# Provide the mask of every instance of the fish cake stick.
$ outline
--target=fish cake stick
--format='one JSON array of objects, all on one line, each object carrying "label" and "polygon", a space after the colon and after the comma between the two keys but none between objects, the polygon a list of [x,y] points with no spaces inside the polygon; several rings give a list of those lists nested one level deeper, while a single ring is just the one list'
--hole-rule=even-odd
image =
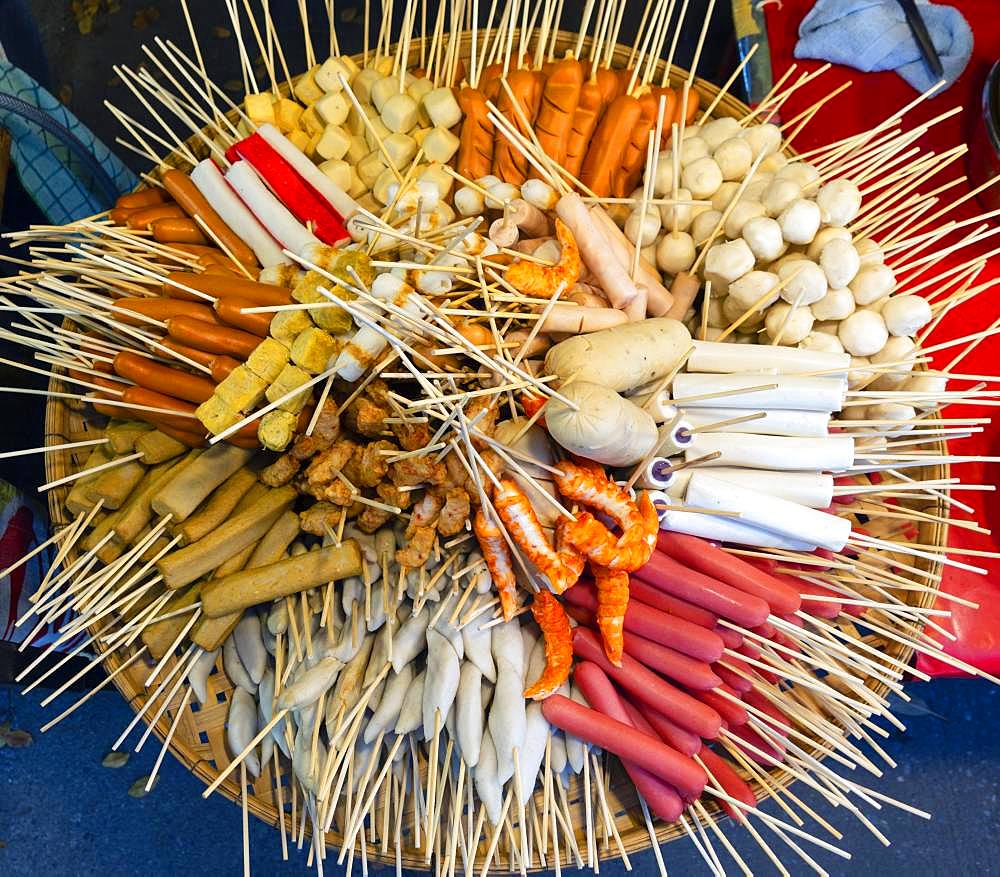
[{"label": "fish cake stick", "polygon": [[172,514],[174,524],[181,522],[191,515],[204,499],[238,469],[247,464],[254,454],[253,450],[238,448],[232,445],[218,444],[208,449],[177,474],[153,499],[153,509],[159,515]]},{"label": "fish cake stick", "polygon": [[205,537],[224,522],[253,484],[257,482],[257,474],[248,468],[240,468],[212,493],[198,510],[174,530],[174,535],[181,535],[180,546],[186,546]]},{"label": "fish cake stick", "polygon": [[157,567],[167,587],[173,589],[181,588],[213,570],[226,560],[259,540],[282,513],[290,508],[296,497],[295,487],[288,486],[270,491],[242,513],[233,517],[206,537],[166,556],[157,563]]},{"label": "fish cake stick", "polygon": [[254,570],[245,570],[211,582],[203,598],[203,610],[208,617],[217,617],[264,602],[268,602],[337,580],[361,574],[362,558],[358,542],[348,539],[339,546],[329,546],[282,560]]}]

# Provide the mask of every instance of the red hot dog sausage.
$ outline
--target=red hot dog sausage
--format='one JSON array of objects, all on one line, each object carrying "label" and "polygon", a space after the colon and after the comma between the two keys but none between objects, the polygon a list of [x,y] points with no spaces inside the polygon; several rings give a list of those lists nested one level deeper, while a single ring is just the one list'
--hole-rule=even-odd
[{"label": "red hot dog sausage", "polygon": [[170,337],[183,344],[209,353],[229,355],[246,360],[260,342],[258,337],[234,328],[213,325],[187,317],[174,317],[167,321],[167,329]]},{"label": "red hot dog sausage", "polygon": [[212,396],[216,385],[209,379],[160,364],[140,355],[123,350],[114,358],[114,369],[119,376],[132,381],[139,386],[194,403],[200,404]]}]

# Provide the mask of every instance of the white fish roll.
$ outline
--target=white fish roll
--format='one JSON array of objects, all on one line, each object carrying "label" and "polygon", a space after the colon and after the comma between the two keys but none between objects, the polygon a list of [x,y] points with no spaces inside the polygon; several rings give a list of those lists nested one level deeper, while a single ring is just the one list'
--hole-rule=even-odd
[{"label": "white fish roll", "polygon": [[476,792],[485,809],[487,817],[491,825],[497,825],[500,820],[502,805],[502,782],[499,778],[496,749],[488,728],[484,733],[480,749],[480,756],[473,774]]},{"label": "white fish roll", "polygon": [[[672,389],[674,401],[679,407],[700,408],[723,404],[727,407],[748,410],[776,409],[785,410],[789,409],[828,412],[841,410],[845,398],[846,382],[835,377],[803,377],[791,375],[756,374],[703,374],[681,373],[675,378]],[[749,392],[733,392],[729,395],[698,399],[697,397],[725,391],[738,391],[744,389]],[[774,389],[753,391],[753,387],[777,385]],[[731,345],[739,350],[751,350],[749,345]]]},{"label": "white fish roll", "polygon": [[708,466],[729,466],[786,471],[819,471],[842,472],[854,464],[854,441],[852,437],[839,435],[820,438],[787,437],[733,433],[698,433],[684,454],[688,461],[719,451],[722,455],[715,460],[701,464]]},{"label": "white fish roll", "polygon": [[190,176],[193,183],[232,231],[240,237],[251,248],[264,268],[287,264],[291,261],[284,255],[280,245],[234,192],[213,160],[205,159],[192,169]]},{"label": "white fish roll", "polygon": [[435,716],[442,726],[453,704],[459,687],[461,667],[460,659],[448,639],[433,628],[428,628],[427,633],[428,657],[422,709],[424,737],[424,741],[432,739],[435,733]]},{"label": "white fish roll", "polygon": [[456,727],[458,744],[461,756],[469,768],[475,768],[478,762],[483,735],[483,719],[482,674],[474,664],[467,662],[462,665],[459,686],[456,701]]},{"label": "white fish roll", "polygon": [[690,431],[693,427],[691,423],[681,417],[670,424],[664,424],[659,431],[659,438],[657,447],[658,453],[669,456],[681,453],[690,445],[693,437]]},{"label": "white fish roll", "polygon": [[[833,476],[822,473],[746,469],[731,467],[713,467],[710,473],[712,477],[740,487],[770,495],[814,509],[827,509],[833,501]],[[675,473],[675,478],[668,492],[671,496],[682,497],[686,495],[687,485],[697,470],[689,469]]]},{"label": "white fish roll", "polygon": [[810,552],[817,547],[753,525],[743,523],[736,519],[692,512],[671,510],[665,512],[660,518],[660,529],[688,534],[715,541],[759,547],[774,548]]},{"label": "white fish roll", "polygon": [[520,806],[525,806],[532,796],[544,757],[550,725],[542,714],[542,707],[540,703],[534,702],[527,707],[527,730],[524,745],[518,753],[518,777],[520,788]]},{"label": "white fish roll", "polygon": [[677,474],[670,472],[671,462],[667,457],[655,457],[646,464],[636,483],[643,488],[656,491],[666,491],[676,479]]},{"label": "white fish roll", "polygon": [[776,496],[719,479],[705,472],[696,472],[690,479],[686,495],[687,502],[698,507],[741,512],[740,522],[758,526],[801,542],[814,544],[838,553],[844,548],[851,533],[851,522],[849,518],[841,517],[801,505]]},{"label": "white fish roll", "polygon": [[[721,427],[709,432],[731,432],[783,436],[824,437],[829,433],[830,414],[823,412],[788,410],[769,410],[761,412],[765,417]],[[694,427],[707,426],[747,415],[748,411],[744,409],[727,408],[684,409],[684,418]]]},{"label": "white fish roll", "polygon": [[845,354],[834,354],[797,348],[762,345],[736,346],[731,343],[701,341],[693,341],[694,351],[687,360],[686,370],[690,372],[735,373],[760,372],[791,375],[818,372],[830,372],[832,376],[846,375],[850,362],[850,356]]},{"label": "white fish roll", "polygon": [[232,164],[225,175],[225,179],[236,192],[247,207],[268,231],[284,248],[296,253],[303,253],[308,245],[320,245],[319,239],[294,217],[281,201],[267,187],[250,164],[242,159]]}]

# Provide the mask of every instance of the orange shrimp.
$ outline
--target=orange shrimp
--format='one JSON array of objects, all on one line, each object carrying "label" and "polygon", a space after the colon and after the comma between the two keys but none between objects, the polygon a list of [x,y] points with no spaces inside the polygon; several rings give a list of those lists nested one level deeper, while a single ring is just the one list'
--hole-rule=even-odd
[{"label": "orange shrimp", "polygon": [[573,659],[572,638],[569,620],[563,607],[551,592],[542,589],[535,596],[531,607],[532,613],[544,636],[546,661],[546,666],[540,677],[528,688],[524,691],[524,698],[543,700],[556,692],[568,679]]},{"label": "orange shrimp", "polygon": [[601,634],[605,652],[609,660],[620,667],[623,650],[623,621],[629,598],[629,576],[627,572],[610,570],[591,564],[590,568],[595,582],[597,593],[597,623]]},{"label": "orange shrimp", "polygon": [[571,543],[566,533],[566,526],[572,522],[569,518],[560,517],[556,524],[555,531],[555,547],[561,562],[567,573],[566,584],[567,588],[576,583],[580,577],[586,564],[586,557]]},{"label": "orange shrimp", "polygon": [[494,523],[480,507],[474,516],[473,529],[500,599],[504,620],[510,622],[517,610],[516,580],[513,569],[513,561],[502,532],[495,522]]},{"label": "orange shrimp", "polygon": [[555,467],[562,473],[554,476],[560,495],[600,511],[613,519],[623,532],[642,520],[637,507],[626,492],[606,476],[603,471],[585,464],[563,461]]},{"label": "orange shrimp", "polygon": [[513,287],[527,295],[543,298],[551,298],[562,285],[562,292],[567,293],[580,278],[582,271],[582,262],[578,247],[571,231],[558,217],[555,221],[556,235],[561,247],[560,260],[553,266],[544,265],[524,259],[509,266],[504,277]]},{"label": "orange shrimp", "polygon": [[562,529],[565,538],[569,544],[591,562],[602,567],[611,568],[611,564],[617,560],[620,554],[617,540],[607,527],[587,511],[577,512],[575,522],[567,520]]},{"label": "orange shrimp", "polygon": [[494,506],[512,539],[538,569],[560,593],[565,589],[559,586],[564,576],[563,567],[554,549],[549,545],[537,516],[528,498],[518,485],[510,479],[502,478],[494,492],[493,498]]}]

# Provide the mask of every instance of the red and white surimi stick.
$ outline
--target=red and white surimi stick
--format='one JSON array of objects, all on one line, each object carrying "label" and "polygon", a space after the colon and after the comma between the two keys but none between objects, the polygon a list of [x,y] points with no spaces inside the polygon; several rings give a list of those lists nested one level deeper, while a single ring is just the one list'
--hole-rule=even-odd
[{"label": "red and white surimi stick", "polygon": [[736,589],[713,578],[691,569],[659,551],[654,551],[649,561],[632,575],[648,584],[748,628],[756,627],[765,621],[770,613],[770,608],[764,600]]},{"label": "red and white surimi stick", "polygon": [[282,252],[281,247],[234,192],[213,160],[205,159],[193,168],[190,175],[192,181],[230,229],[242,239],[254,252],[261,265],[266,268],[289,263],[288,259]]},{"label": "red and white surimi stick", "polygon": [[580,627],[574,629],[573,640],[574,655],[596,664],[630,695],[665,712],[678,724],[706,739],[714,739],[718,734],[722,720],[716,711],[685,692],[675,687],[628,655],[623,655],[621,667],[615,667],[606,657],[597,636],[590,630]]},{"label": "red and white surimi stick", "polygon": [[851,522],[848,518],[830,514],[712,477],[703,471],[692,475],[686,494],[686,501],[701,508],[741,512],[741,521],[781,534],[789,538],[812,544],[838,552],[844,548],[851,535]]},{"label": "red and white surimi stick", "polygon": [[577,703],[557,693],[542,702],[543,715],[550,724],[584,741],[598,746],[622,759],[630,761],[676,787],[682,795],[694,797],[700,795],[707,780],[703,770],[696,764],[659,740],[639,731],[632,726]]},{"label": "red and white surimi stick", "polygon": [[[616,720],[632,727],[636,727],[617,692],[605,673],[593,663],[583,662],[574,669],[574,681],[591,707]],[[674,787],[630,760],[623,759],[622,763],[637,789],[657,816],[669,822],[675,821],[684,810],[685,804]]]},{"label": "red and white surimi stick", "polygon": [[797,611],[801,604],[801,597],[798,590],[766,573],[744,560],[731,554],[704,540],[684,534],[661,531],[657,538],[657,548],[682,563],[704,574],[765,600],[776,614],[788,614]]},{"label": "red and white surimi stick", "polygon": [[267,230],[285,249],[298,254],[303,254],[308,246],[321,244],[319,239],[297,220],[267,187],[250,164],[242,159],[233,163],[226,173],[225,178],[246,206]]},{"label": "red and white surimi stick", "polygon": [[257,129],[257,133],[285,159],[313,190],[327,201],[340,215],[345,222],[358,212],[359,204],[332,181],[305,155],[274,126],[266,122]]}]

